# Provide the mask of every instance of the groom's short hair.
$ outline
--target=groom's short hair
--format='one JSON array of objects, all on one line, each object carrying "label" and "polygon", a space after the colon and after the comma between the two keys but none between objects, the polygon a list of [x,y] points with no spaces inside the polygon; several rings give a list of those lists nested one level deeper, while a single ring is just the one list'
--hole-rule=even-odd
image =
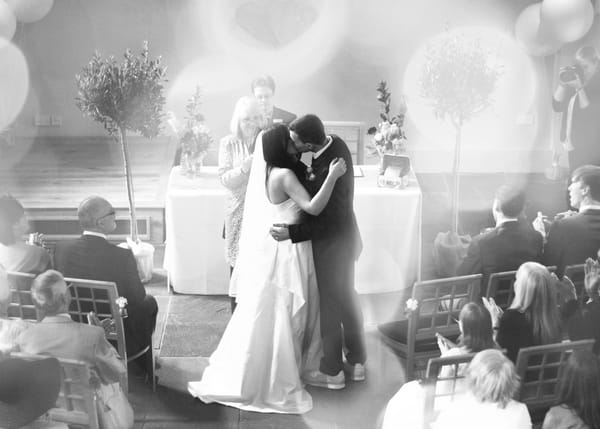
[{"label": "groom's short hair", "polygon": [[292,121],[289,127],[290,130],[296,133],[302,142],[320,145],[326,140],[326,136],[323,123],[315,114],[307,114]]}]

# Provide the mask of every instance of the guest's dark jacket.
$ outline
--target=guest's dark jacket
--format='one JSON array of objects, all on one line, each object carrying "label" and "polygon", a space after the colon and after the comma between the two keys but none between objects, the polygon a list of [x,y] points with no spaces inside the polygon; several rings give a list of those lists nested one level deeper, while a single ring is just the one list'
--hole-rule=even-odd
[{"label": "guest's dark jacket", "polygon": [[501,347],[507,349],[507,356],[511,361],[516,362],[518,352],[521,348],[535,345],[532,325],[525,314],[513,309],[507,309],[501,317],[499,321],[498,331],[496,341]]},{"label": "guest's dark jacket", "polygon": [[475,237],[469,246],[467,255],[458,269],[458,275],[483,274],[482,292],[485,292],[490,274],[497,272],[517,270],[521,264],[528,261],[540,262],[542,257],[543,241],[542,235],[538,232],[525,220],[505,222],[491,230]]},{"label": "guest's dark jacket", "polygon": [[575,264],[583,264],[588,257],[596,259],[600,245],[600,210],[592,209],[587,209],[572,216],[555,221],[551,226],[548,235],[547,242],[544,249],[543,262],[546,265],[557,265],[557,275],[562,276],[565,266]]},{"label": "guest's dark jacket", "polygon": [[573,341],[585,339],[595,339],[594,350],[595,354],[600,354],[600,300],[597,299],[587,303],[583,307],[583,308],[575,312],[568,321],[567,326],[568,327],[569,339]]},{"label": "guest's dark jacket", "polygon": [[131,251],[112,244],[101,237],[90,235],[83,235],[75,240],[65,241],[57,243],[54,257],[56,269],[66,277],[73,277],[94,280],[115,282],[119,296],[125,297],[128,302],[128,317],[124,319],[124,324],[128,355],[137,352],[148,344],[156,321],[157,307],[156,300],[152,296],[147,295],[144,287],[140,280],[135,259]]}]

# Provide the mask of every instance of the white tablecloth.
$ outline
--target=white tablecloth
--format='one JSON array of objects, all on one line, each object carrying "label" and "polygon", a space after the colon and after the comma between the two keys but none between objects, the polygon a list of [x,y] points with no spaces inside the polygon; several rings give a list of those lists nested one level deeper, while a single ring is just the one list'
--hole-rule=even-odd
[{"label": "white tablecloth", "polygon": [[[164,267],[169,273],[169,279],[174,291],[181,293],[204,294],[228,294],[229,268],[224,259],[224,243],[222,235],[225,199],[225,190],[219,182],[216,167],[203,167],[201,177],[193,180],[180,176],[179,167],[174,167],[169,178],[166,200],[166,243]],[[412,178],[409,187],[400,190],[377,187],[377,166],[359,166],[365,177],[355,177],[355,211],[364,246],[356,268],[356,290],[360,293],[376,293],[396,291],[411,286],[420,274],[421,246],[421,211],[422,195],[416,179]]]}]

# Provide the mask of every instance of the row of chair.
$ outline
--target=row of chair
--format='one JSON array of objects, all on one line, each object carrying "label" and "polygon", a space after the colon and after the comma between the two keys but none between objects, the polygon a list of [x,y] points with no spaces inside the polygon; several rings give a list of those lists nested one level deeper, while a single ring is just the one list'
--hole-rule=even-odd
[{"label": "row of chair", "polygon": [[[516,362],[516,370],[521,382],[518,400],[526,404],[534,420],[541,420],[549,407],[556,404],[558,397],[559,380],[562,376],[562,370],[570,353],[579,350],[591,351],[595,340],[589,339],[571,342],[570,341],[554,344],[528,347],[520,349]],[[445,400],[450,400],[464,392],[459,386],[463,386],[459,381],[465,377],[464,371],[458,371],[458,367],[471,361],[475,354],[464,354],[456,356],[433,358],[429,359],[423,384],[425,388],[425,406],[424,413],[426,426],[436,418],[436,401]],[[447,372],[448,376],[440,377],[441,369],[444,365],[453,367],[454,371]],[[444,389],[436,389],[439,383],[444,383]]]},{"label": "row of chair", "polygon": [[[482,277],[481,273],[433,280],[417,282],[413,286],[411,300],[417,303],[416,308],[408,310],[407,319],[378,325],[384,342],[397,354],[406,361],[406,376],[408,381],[414,379],[417,372],[425,370],[425,366],[429,359],[440,355],[436,334],[440,334],[453,341],[459,336],[458,316],[463,305],[468,302],[476,301],[480,296]],[[498,305],[504,310],[510,305],[514,296],[514,283],[517,271],[509,271],[490,275],[486,291],[486,297],[493,297]],[[584,276],[584,264],[567,266],[564,273],[574,282],[578,298],[581,302],[585,299]],[[552,273],[557,267],[547,267]]]},{"label": "row of chair", "polygon": [[[71,278],[65,278],[70,290],[72,299],[69,309],[69,313],[73,320],[82,323],[88,323],[88,315],[92,311],[99,320],[112,319],[110,330],[104,330],[108,341],[116,345],[118,353],[126,362],[130,362],[147,353],[151,354],[152,368],[152,389],[156,391],[155,363],[152,344],[132,356],[127,356],[125,337],[123,323],[123,316],[117,304],[118,293],[115,282],[110,282]],[[7,275],[10,293],[10,300],[8,306],[8,317],[26,320],[39,321],[41,317],[33,303],[31,295],[31,285],[35,276],[32,274],[8,271]],[[128,381],[126,375],[121,384],[124,392],[128,393]]]}]

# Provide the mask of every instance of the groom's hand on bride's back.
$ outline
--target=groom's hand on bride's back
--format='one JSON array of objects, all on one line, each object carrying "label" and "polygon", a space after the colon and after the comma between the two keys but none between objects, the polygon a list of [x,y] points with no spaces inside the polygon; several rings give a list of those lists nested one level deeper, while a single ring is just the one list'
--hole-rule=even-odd
[{"label": "groom's hand on bride's back", "polygon": [[281,241],[286,240],[290,238],[288,225],[286,224],[281,223],[277,223],[272,225],[270,229],[270,234],[273,238],[273,239],[277,241]]}]

